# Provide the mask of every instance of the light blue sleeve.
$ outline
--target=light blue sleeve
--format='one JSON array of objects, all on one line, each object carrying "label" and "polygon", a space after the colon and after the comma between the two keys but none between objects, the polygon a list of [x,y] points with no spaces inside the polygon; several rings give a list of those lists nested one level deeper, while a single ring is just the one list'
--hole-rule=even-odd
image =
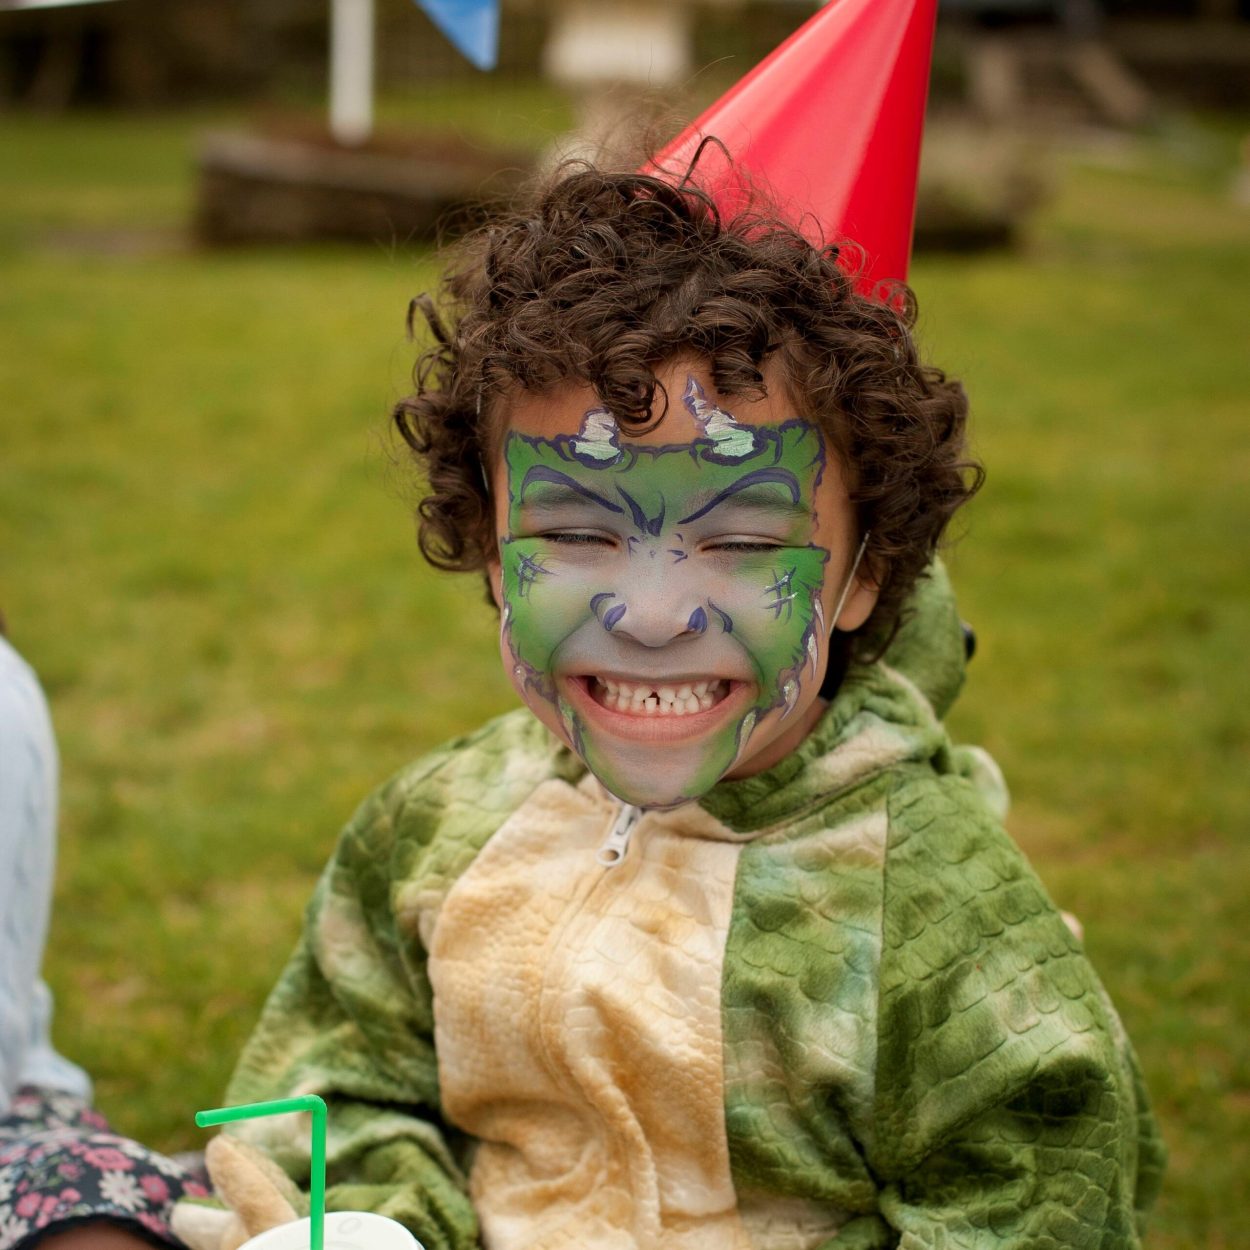
[{"label": "light blue sleeve", "polygon": [[55,856],[58,768],[56,747],[46,702],[33,671],[4,639],[0,637],[0,1113],[7,1109],[15,1089],[24,1084],[38,1084],[90,1098],[91,1088],[86,1074],[52,1050],[49,1036],[51,997],[39,975],[49,916]]}]

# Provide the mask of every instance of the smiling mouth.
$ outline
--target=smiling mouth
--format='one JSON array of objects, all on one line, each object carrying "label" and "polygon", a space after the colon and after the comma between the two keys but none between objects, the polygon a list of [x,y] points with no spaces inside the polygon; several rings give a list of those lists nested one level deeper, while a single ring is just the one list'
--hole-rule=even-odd
[{"label": "smiling mouth", "polygon": [[667,718],[688,716],[710,711],[728,696],[734,683],[726,679],[708,678],[667,683],[655,683],[643,681],[630,682],[614,678],[592,676],[584,679],[585,688],[594,702],[610,711],[630,716]]}]

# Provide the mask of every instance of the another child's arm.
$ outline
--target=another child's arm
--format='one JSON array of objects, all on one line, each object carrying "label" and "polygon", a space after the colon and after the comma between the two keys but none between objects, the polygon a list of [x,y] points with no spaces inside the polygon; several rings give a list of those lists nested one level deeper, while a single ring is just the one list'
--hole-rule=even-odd
[{"label": "another child's arm", "polygon": [[115,1225],[103,1222],[78,1225],[70,1230],[39,1240],[40,1250],[151,1250],[152,1242],[145,1238],[141,1238]]}]

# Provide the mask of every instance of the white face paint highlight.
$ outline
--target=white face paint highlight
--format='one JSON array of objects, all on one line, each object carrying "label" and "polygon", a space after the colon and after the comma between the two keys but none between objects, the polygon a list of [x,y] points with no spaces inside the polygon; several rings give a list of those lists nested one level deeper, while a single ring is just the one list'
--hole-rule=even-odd
[{"label": "white face paint highlight", "polygon": [[619,432],[614,418],[607,409],[597,408],[585,412],[578,437],[572,443],[577,457],[592,461],[599,461],[605,464],[613,463],[620,459],[621,453],[618,443]]}]

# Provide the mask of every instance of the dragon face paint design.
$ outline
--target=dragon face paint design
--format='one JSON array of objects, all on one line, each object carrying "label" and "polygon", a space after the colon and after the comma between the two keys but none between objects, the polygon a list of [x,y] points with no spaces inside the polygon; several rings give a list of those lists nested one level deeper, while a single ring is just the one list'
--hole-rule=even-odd
[{"label": "dragon face paint design", "polygon": [[686,377],[682,412],[671,413],[694,438],[680,443],[634,440],[621,433],[603,409],[582,410],[577,433],[540,437],[512,430],[504,443],[508,509],[500,543],[503,652],[515,685],[532,710],[564,737],[611,793],[639,807],[667,807],[698,797],[758,750],[757,737],[786,735],[814,703],[822,672],[827,631],[822,605],[830,554],[817,510],[827,466],[824,441],[817,427],[798,419],[744,425],[709,400],[697,377]]}]

